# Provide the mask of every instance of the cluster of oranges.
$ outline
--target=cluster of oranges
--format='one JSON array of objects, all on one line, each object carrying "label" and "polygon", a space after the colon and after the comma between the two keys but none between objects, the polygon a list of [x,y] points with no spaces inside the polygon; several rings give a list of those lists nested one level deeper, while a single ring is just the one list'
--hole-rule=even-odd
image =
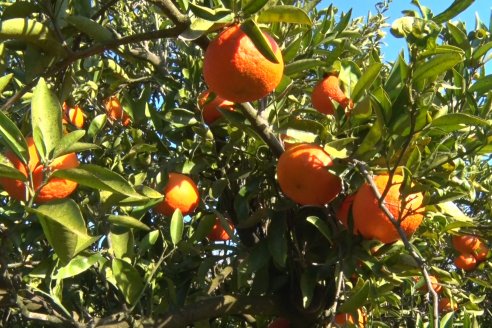
[{"label": "cluster of oranges", "polygon": [[452,244],[456,251],[461,254],[455,258],[454,262],[457,267],[466,271],[474,270],[478,263],[485,261],[488,257],[489,249],[485,243],[476,236],[472,235],[456,235],[452,237]]}]

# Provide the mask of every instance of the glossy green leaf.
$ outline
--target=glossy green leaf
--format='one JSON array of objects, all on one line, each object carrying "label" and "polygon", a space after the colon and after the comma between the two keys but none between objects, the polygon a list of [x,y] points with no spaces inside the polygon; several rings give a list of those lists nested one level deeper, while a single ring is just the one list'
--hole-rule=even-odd
[{"label": "glossy green leaf", "polygon": [[447,54],[443,54],[437,55],[428,61],[418,65],[414,73],[414,78],[415,84],[425,79],[430,78],[436,77],[441,74],[445,72],[453,67],[457,64],[463,61],[463,57],[459,54],[455,53],[451,53]]},{"label": "glossy green leaf", "polygon": [[197,39],[204,35],[213,27],[215,23],[213,21],[207,20],[201,18],[197,18],[192,21],[192,22],[185,31],[184,31],[180,34],[180,38],[181,38],[187,41],[192,41]]},{"label": "glossy green leaf", "polygon": [[273,217],[268,228],[268,234],[267,238],[268,242],[268,248],[272,256],[273,262],[280,267],[285,267],[288,253],[288,248],[286,234],[287,230],[287,226],[286,222],[285,217]]},{"label": "glossy green leaf", "polygon": [[68,16],[64,18],[69,24],[73,26],[79,31],[89,36],[96,41],[100,42],[104,42],[112,40],[113,38],[111,31],[89,18],[83,16],[79,16]]},{"label": "glossy green leaf", "polygon": [[148,231],[150,231],[150,229],[147,225],[133,217],[124,215],[109,215],[108,217],[108,221],[113,224],[130,228],[134,228],[143,230]]},{"label": "glossy green leaf", "polygon": [[[40,78],[34,91],[31,103],[31,116],[32,128],[36,147],[42,158],[50,155],[59,142],[62,137],[62,116],[61,106],[57,98],[51,91],[43,78]],[[42,139],[42,144],[39,144],[37,137]],[[46,154],[42,154],[43,150],[46,150]]]},{"label": "glossy green leaf", "polygon": [[153,245],[155,245],[160,235],[160,234],[159,230],[155,230],[151,231],[147,234],[140,240],[139,247],[139,253],[141,254],[145,252],[150,249]]},{"label": "glossy green leaf", "polygon": [[216,222],[216,216],[214,215],[206,215],[202,217],[201,217],[198,223],[198,225],[193,234],[192,239],[196,241],[200,241],[207,237],[207,236],[212,230],[212,229]]},{"label": "glossy green leaf", "polygon": [[112,259],[112,273],[115,279],[118,288],[122,293],[124,297],[126,302],[131,305],[138,300],[140,294],[144,287],[143,281],[140,275],[136,269],[130,264],[122,260],[118,259]]},{"label": "glossy green leaf", "polygon": [[299,24],[303,24],[311,26],[312,22],[310,18],[305,11],[300,8],[288,5],[277,5],[264,10],[259,13],[257,21],[260,23],[272,23],[279,22]]},{"label": "glossy green leaf", "polygon": [[361,156],[375,149],[375,147],[381,139],[383,131],[383,128],[379,122],[379,120],[377,120],[374,124],[369,130],[359,147],[357,149],[355,153],[356,156]]},{"label": "glossy green leaf", "polygon": [[[56,158],[60,156],[72,152],[70,151],[65,151],[68,149],[85,135],[85,131],[83,130],[77,130],[71,132],[64,135],[63,136],[55,147],[53,151],[53,158]],[[93,145],[96,147],[98,146]]]},{"label": "glossy green leaf", "polygon": [[27,208],[26,210],[37,215],[46,237],[48,241],[60,259],[62,263],[66,264],[76,255],[98,239],[100,237],[92,237],[88,235],[84,220],[81,212],[77,204],[71,199],[57,200],[41,205],[37,208]]},{"label": "glossy green leaf", "polygon": [[364,91],[368,90],[378,77],[383,66],[381,63],[375,63],[371,64],[364,73],[359,79],[354,88],[351,94],[351,99],[356,103],[364,93]]},{"label": "glossy green leaf", "polygon": [[190,1],[189,6],[191,11],[199,18],[200,18],[211,21],[217,21],[230,14],[232,13],[229,9],[223,8],[212,9],[207,7],[198,5]]},{"label": "glossy green leaf", "polygon": [[480,96],[485,94],[492,90],[492,74],[479,78],[468,90],[470,92],[475,92]]},{"label": "glossy green leaf", "polygon": [[418,147],[415,147],[410,154],[406,164],[407,168],[412,172],[417,172],[420,166],[422,155],[421,157],[421,153]]},{"label": "glossy green leaf", "polygon": [[100,114],[95,117],[91,122],[87,131],[87,135],[91,138],[94,138],[97,134],[97,133],[101,131],[107,121],[107,115],[105,114]]},{"label": "glossy green leaf", "polygon": [[450,54],[448,53],[463,55],[464,57],[465,53],[461,48],[450,45],[440,45],[429,49],[427,49],[419,54],[419,58],[424,58],[440,54]]},{"label": "glossy green leaf", "polygon": [[17,1],[10,4],[10,5],[3,7],[2,20],[6,20],[14,18],[24,18],[30,16],[34,13],[40,12],[40,7],[36,3],[32,3],[27,1]]},{"label": "glossy green leaf", "polygon": [[90,268],[95,264],[100,262],[103,258],[101,254],[96,253],[89,256],[84,254],[78,255],[73,258],[68,263],[57,270],[51,277],[53,279],[64,279],[73,277],[86,271]]},{"label": "glossy green leaf", "polygon": [[312,302],[316,285],[316,272],[312,269],[307,269],[306,271],[301,274],[300,285],[302,297],[302,304],[305,309],[309,307]]},{"label": "glossy green leaf", "polygon": [[475,0],[455,0],[446,10],[439,14],[433,17],[432,20],[437,23],[443,23],[455,17],[462,12],[468,8]]},{"label": "glossy green leaf", "polygon": [[[22,181],[27,181],[27,177],[21,172],[12,166],[1,163],[0,164],[0,177],[10,178]],[[2,160],[4,159],[3,157]]]},{"label": "glossy green leaf", "polygon": [[138,194],[125,178],[118,174],[104,167],[92,164],[81,164],[79,167],[65,170],[59,170],[53,173],[53,176],[61,178],[65,178],[76,182],[83,186],[101,190],[105,190],[121,194],[138,198],[144,198],[142,195]]},{"label": "glossy green leaf", "polygon": [[8,74],[7,74],[1,77],[0,78],[0,95],[6,87],[10,82],[12,78],[15,75],[12,73]]},{"label": "glossy green leaf", "polygon": [[432,127],[437,127],[443,129],[447,131],[457,130],[463,128],[467,126],[490,126],[489,122],[479,117],[468,114],[462,113],[453,113],[441,116],[433,120],[430,125]]},{"label": "glossy green leaf", "polygon": [[27,143],[17,125],[6,116],[3,111],[0,111],[0,131],[1,141],[11,150],[12,150],[23,163],[27,163],[29,158],[28,149]]},{"label": "glossy green leaf", "polygon": [[473,52],[472,58],[475,60],[477,60],[481,58],[483,56],[491,49],[492,49],[492,41],[489,42],[481,46]]},{"label": "glossy green leaf", "polygon": [[132,259],[134,256],[134,237],[132,229],[122,226],[111,225],[110,230],[108,236],[110,243],[112,252],[115,258],[122,259]]},{"label": "glossy green leaf", "polygon": [[315,226],[322,235],[330,242],[332,241],[331,232],[329,227],[327,223],[318,217],[316,216],[310,216],[305,220]]},{"label": "glossy green leaf", "polygon": [[248,0],[242,7],[242,12],[246,15],[251,15],[256,13],[262,9],[268,2],[268,0]]},{"label": "glossy green leaf", "polygon": [[170,230],[171,240],[175,246],[176,245],[181,241],[183,235],[184,227],[184,223],[183,216],[180,210],[176,209],[173,214],[171,219],[170,226]]},{"label": "glossy green leaf", "polygon": [[284,70],[284,74],[289,75],[306,72],[307,70],[318,67],[323,66],[324,64],[321,60],[317,59],[303,59],[292,62],[287,65],[286,65]]},{"label": "glossy green leaf", "polygon": [[270,42],[263,33],[253,20],[247,20],[241,24],[241,28],[247,36],[251,39],[255,46],[262,55],[270,61],[274,63],[279,63],[278,59],[272,49]]},{"label": "glossy green leaf", "polygon": [[56,39],[49,28],[43,24],[34,20],[22,18],[14,18],[6,20],[0,21],[0,40],[13,39],[29,43],[38,47],[51,54],[60,55],[64,55],[65,51],[60,43]]},{"label": "glossy green leaf", "polygon": [[357,286],[350,297],[341,305],[339,311],[343,313],[353,313],[365,303],[369,295],[370,287],[370,280],[366,280],[362,286]]}]

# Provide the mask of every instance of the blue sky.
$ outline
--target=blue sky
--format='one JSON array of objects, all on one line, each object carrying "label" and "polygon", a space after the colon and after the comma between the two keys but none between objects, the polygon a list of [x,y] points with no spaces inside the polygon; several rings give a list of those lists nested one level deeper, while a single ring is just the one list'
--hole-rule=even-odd
[{"label": "blue sky", "polygon": [[[482,22],[488,27],[491,15],[492,1],[488,0],[476,0],[473,4],[453,20],[460,20],[465,22],[468,31],[475,28],[475,14],[477,12]],[[327,7],[331,3],[340,10],[339,15],[342,11],[346,12],[353,7],[352,17],[367,16],[368,12],[377,13],[374,6],[377,0],[360,0],[356,1],[338,0],[327,1],[323,0],[320,5],[321,8]],[[390,61],[394,60],[398,54],[405,46],[405,42],[401,39],[397,39],[391,35],[388,30],[385,42],[387,45],[382,49],[385,56],[385,60]],[[402,16],[401,12],[406,9],[419,10],[416,6],[412,5],[410,0],[394,0],[390,5],[390,9],[385,15],[389,17],[387,22],[390,24],[396,19]],[[440,13],[452,4],[453,0],[420,0],[421,5],[429,7],[435,15]],[[491,67],[489,62],[487,68]]]}]

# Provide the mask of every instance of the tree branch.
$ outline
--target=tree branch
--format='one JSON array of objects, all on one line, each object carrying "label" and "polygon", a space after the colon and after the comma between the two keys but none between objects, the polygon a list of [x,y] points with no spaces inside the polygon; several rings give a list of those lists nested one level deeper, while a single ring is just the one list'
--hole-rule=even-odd
[{"label": "tree branch", "polygon": [[223,295],[202,300],[182,307],[174,311],[170,311],[157,321],[154,327],[159,328],[179,328],[200,320],[228,315],[242,314],[269,315],[277,315],[281,313],[280,305],[280,300],[272,297],[260,296],[244,296],[240,297],[231,295]]}]

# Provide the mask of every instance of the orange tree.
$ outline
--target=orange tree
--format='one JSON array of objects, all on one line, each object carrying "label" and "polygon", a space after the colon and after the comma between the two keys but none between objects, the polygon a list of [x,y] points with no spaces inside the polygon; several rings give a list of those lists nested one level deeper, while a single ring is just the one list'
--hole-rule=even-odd
[{"label": "orange tree", "polygon": [[[8,1],[0,4],[0,140],[2,144],[0,211],[0,325],[7,327],[131,327],[237,327],[278,325],[297,327],[337,326],[337,315],[367,327],[492,326],[490,241],[491,231],[492,76],[485,69],[492,43],[489,24],[477,18],[475,26],[467,26],[455,18],[474,1],[456,0],[445,11],[435,14],[416,0],[400,19],[386,22],[387,3],[377,3],[373,16],[355,18],[332,7],[321,8],[318,1],[181,1],[159,0],[127,1]],[[388,23],[394,36],[405,39],[407,46],[394,62],[384,62],[381,45]],[[216,99],[247,101],[224,108],[217,106],[218,118],[204,123],[200,94],[210,90],[207,105]],[[452,237],[466,235],[480,241],[480,248],[464,253],[453,248]],[[62,105],[82,109],[82,124],[63,124]],[[466,271],[456,267],[453,260],[462,254],[476,263]],[[78,165],[56,166],[64,155],[77,153]],[[39,190],[51,190],[57,197],[38,203]],[[401,227],[411,207],[413,224],[408,231]],[[314,107],[311,93],[325,78],[329,85],[316,91]],[[291,149],[279,170],[276,165],[285,148]],[[219,224],[229,237],[212,238]],[[203,59],[213,39],[212,58]],[[74,192],[66,192],[65,185],[76,186]],[[175,175],[181,180],[167,183]]]}]

